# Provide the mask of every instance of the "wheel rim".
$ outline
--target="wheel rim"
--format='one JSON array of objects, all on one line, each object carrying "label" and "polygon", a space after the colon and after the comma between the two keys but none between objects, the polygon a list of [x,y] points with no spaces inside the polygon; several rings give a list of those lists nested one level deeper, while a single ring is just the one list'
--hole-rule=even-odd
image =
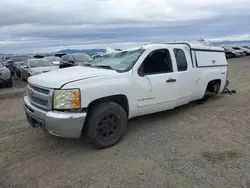
[{"label": "wheel rim", "polygon": [[97,127],[96,132],[98,137],[105,139],[112,137],[115,135],[118,129],[119,119],[117,115],[115,114],[108,114],[110,115],[105,115],[100,121]]}]

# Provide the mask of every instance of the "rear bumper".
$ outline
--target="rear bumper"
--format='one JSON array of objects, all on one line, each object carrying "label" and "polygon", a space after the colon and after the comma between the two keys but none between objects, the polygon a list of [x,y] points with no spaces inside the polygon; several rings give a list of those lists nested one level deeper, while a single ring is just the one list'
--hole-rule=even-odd
[{"label": "rear bumper", "polygon": [[24,95],[24,109],[28,120],[32,127],[38,127],[47,132],[53,135],[68,138],[78,138],[81,136],[82,130],[86,117],[87,113],[69,113],[54,111],[45,111],[38,108],[30,103],[27,95]]}]

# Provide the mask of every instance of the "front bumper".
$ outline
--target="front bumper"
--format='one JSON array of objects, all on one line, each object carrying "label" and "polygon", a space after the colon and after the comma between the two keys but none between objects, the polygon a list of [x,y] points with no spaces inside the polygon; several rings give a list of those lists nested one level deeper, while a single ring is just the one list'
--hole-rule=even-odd
[{"label": "front bumper", "polygon": [[53,135],[68,138],[78,138],[81,136],[82,130],[86,117],[87,114],[85,112],[81,113],[70,113],[54,111],[46,111],[42,110],[31,104],[28,98],[27,94],[25,94],[23,99],[24,101],[24,109],[28,120],[32,127],[38,127],[47,132]]}]

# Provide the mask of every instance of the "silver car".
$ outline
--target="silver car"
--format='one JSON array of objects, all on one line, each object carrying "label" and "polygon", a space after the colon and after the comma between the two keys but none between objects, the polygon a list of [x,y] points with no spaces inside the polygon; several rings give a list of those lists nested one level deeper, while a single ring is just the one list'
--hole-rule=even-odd
[{"label": "silver car", "polygon": [[48,60],[44,59],[29,59],[25,61],[24,61],[23,65],[21,69],[21,79],[23,80],[27,80],[28,78],[28,77],[39,74],[51,71],[59,68],[59,67],[54,65],[53,63]]},{"label": "silver car", "polygon": [[10,70],[4,66],[4,65],[1,61],[0,63],[0,87],[12,87],[12,78]]}]

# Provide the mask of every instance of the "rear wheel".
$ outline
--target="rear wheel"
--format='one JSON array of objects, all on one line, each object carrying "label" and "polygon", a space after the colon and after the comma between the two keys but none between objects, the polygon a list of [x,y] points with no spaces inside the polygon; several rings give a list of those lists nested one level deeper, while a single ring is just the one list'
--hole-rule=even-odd
[{"label": "rear wheel", "polygon": [[89,113],[86,124],[86,129],[85,129],[87,136],[88,140],[90,141],[93,146],[99,149],[102,149],[110,147],[116,144],[120,141],[126,130],[127,126],[127,115],[125,111],[119,104],[112,102],[105,102],[100,104],[93,107],[89,112]]},{"label": "rear wheel", "polygon": [[206,101],[213,96],[214,96],[219,93],[221,83],[220,82],[219,80],[215,80],[210,82],[209,83],[207,87],[204,95],[199,101],[200,102],[204,102]]}]

